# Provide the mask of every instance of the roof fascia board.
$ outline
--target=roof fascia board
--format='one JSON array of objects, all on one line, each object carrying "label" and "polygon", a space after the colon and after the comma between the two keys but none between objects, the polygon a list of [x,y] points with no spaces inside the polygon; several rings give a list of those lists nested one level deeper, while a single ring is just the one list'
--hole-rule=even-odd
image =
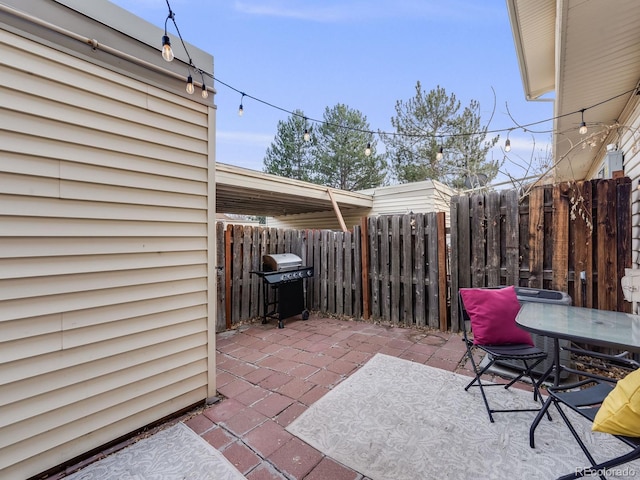
[{"label": "roof fascia board", "polygon": [[522,83],[524,90],[526,100],[531,100],[531,90],[528,79],[529,78],[524,54],[524,50],[520,26],[519,17],[517,13],[517,0],[506,0],[508,13],[514,41]]},{"label": "roof fascia board", "polygon": [[[554,90],[555,86],[552,80],[548,80],[548,83],[543,84],[538,71],[541,67],[538,63],[540,59],[535,59],[535,45],[526,45],[526,33],[523,29],[523,25],[532,23],[524,20],[531,20],[522,16],[543,15],[538,12],[539,8],[535,8],[535,13],[532,13],[532,8],[529,4],[532,0],[506,0],[507,8],[511,26],[524,92],[525,98],[530,101],[538,100],[542,96]],[[556,0],[546,0],[544,7],[548,6],[548,4]],[[541,2],[541,0],[533,0],[535,2]],[[549,63],[554,59],[549,58]],[[530,52],[527,56],[527,48]],[[541,99],[544,101],[550,101],[547,99]],[[545,16],[539,17],[544,20]]]}]

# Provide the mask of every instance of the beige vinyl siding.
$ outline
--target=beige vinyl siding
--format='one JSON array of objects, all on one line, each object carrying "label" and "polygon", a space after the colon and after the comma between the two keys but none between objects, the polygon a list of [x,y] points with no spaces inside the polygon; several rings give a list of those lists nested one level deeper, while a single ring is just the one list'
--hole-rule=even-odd
[{"label": "beige vinyl siding", "polygon": [[622,151],[624,155],[624,168],[625,176],[629,177],[632,181],[632,264],[633,268],[640,268],[640,189],[640,151],[640,103],[637,102],[635,108],[631,113],[630,118],[624,123],[630,127],[623,130],[618,146]]},{"label": "beige vinyl siding", "polygon": [[456,194],[454,190],[439,182],[427,180],[426,181],[396,185],[367,190],[365,192],[373,195],[373,212],[377,215],[393,214],[422,213],[438,212],[442,211],[449,212],[450,206],[450,197]]},{"label": "beige vinyl siding", "polygon": [[[276,228],[307,229],[325,229],[340,230],[341,227],[335,212],[333,210],[306,214],[301,214],[267,218],[267,226]],[[355,225],[360,225],[362,217],[369,216],[371,209],[350,209],[341,211],[346,226],[349,230]]]},{"label": "beige vinyl siding", "polygon": [[[427,181],[381,187],[369,189],[359,192],[372,197],[372,209],[345,209],[341,211],[347,228],[361,224],[361,218],[367,216],[407,214],[411,212],[415,213],[446,212],[448,227],[449,223],[450,197],[456,194],[455,190],[439,182],[428,180]],[[306,229],[341,229],[334,211],[325,211],[305,214],[281,216],[267,219],[267,226],[281,228]]]},{"label": "beige vinyl siding", "polygon": [[210,170],[215,123],[213,107],[199,103],[0,29],[0,152],[0,478],[27,478],[209,397],[215,386],[208,316],[212,277],[207,251],[214,246],[207,216],[214,214],[213,166]]}]

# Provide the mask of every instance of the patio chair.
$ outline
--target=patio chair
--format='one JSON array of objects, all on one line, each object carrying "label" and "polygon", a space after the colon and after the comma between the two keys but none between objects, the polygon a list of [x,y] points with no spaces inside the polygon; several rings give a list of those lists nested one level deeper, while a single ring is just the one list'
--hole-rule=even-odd
[{"label": "patio chair", "polygon": [[[549,396],[547,402],[553,402],[562,418],[592,466],[583,468],[577,467],[574,472],[562,476],[557,480],[571,480],[595,474],[600,478],[606,480],[604,472],[634,460],[640,458],[640,437],[635,437],[615,434],[615,428],[606,432],[613,435],[632,449],[626,453],[601,463],[596,462],[577,432],[561,405],[572,410],[592,422],[600,420],[598,413],[601,409],[607,414],[609,409],[604,402],[611,401],[615,385],[596,379],[587,379],[573,384],[548,388]],[[614,410],[614,415],[624,415],[624,405],[619,404],[621,399],[617,399]],[[624,424],[624,419],[610,417],[603,422],[611,421]],[[600,427],[593,429],[603,431],[611,429],[610,425],[604,428]],[[637,384],[633,391],[639,390]],[[628,433],[623,429],[620,433]],[[530,440],[533,447],[533,437]],[[626,400],[632,403],[634,400]],[[633,405],[630,409],[636,409]]]},{"label": "patio chair", "polygon": [[[470,361],[475,377],[465,388],[466,392],[473,386],[479,387],[490,421],[494,422],[493,414],[500,412],[539,411],[541,408],[507,409],[498,409],[490,407],[485,391],[485,387],[501,387],[507,389],[526,376],[531,380],[534,400],[543,403],[537,383],[533,377],[532,370],[547,358],[547,353],[535,346],[529,333],[519,328],[514,321],[520,307],[514,286],[501,288],[461,288],[458,295],[460,316],[463,326],[463,340],[467,348],[467,357]],[[513,365],[515,377],[505,385],[493,383],[483,382],[482,377],[495,363],[506,361]],[[476,348],[485,352],[485,364],[478,363],[472,354]],[[514,369],[518,365],[522,366],[518,369]]]}]

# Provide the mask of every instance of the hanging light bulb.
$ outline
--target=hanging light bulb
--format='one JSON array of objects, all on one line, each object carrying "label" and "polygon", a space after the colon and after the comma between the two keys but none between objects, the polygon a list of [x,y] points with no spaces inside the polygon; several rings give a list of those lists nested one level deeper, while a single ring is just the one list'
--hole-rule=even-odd
[{"label": "hanging light bulb", "polygon": [[582,135],[585,135],[588,131],[588,129],[585,122],[582,122],[579,129],[579,133]]},{"label": "hanging light bulb", "polygon": [[443,158],[443,147],[441,146],[440,145],[439,150],[436,156],[436,160],[442,160]]},{"label": "hanging light bulb", "polygon": [[585,135],[588,131],[588,129],[584,120],[584,113],[585,109],[582,109],[581,112],[582,117],[582,121],[579,128],[579,132],[581,135]]},{"label": "hanging light bulb", "polygon": [[366,147],[364,153],[367,157],[371,155],[371,146],[370,142],[368,142]]},{"label": "hanging light bulb", "polygon": [[504,147],[505,152],[510,152],[511,150],[511,146],[510,139],[507,138],[505,142],[505,149]]},{"label": "hanging light bulb", "polygon": [[238,111],[238,115],[241,117],[242,117],[244,112],[243,107],[243,99],[245,95],[246,94],[242,93],[241,100]]},{"label": "hanging light bulb", "polygon": [[308,129],[305,128],[303,137],[304,139],[304,141],[308,142],[310,139],[310,135]]},{"label": "hanging light bulb", "polygon": [[195,90],[194,87],[193,79],[191,75],[190,73],[187,79],[186,92],[189,94],[193,94]]},{"label": "hanging light bulb", "polygon": [[162,56],[165,61],[170,62],[174,59],[174,55],[173,51],[171,47],[171,44],[169,36],[165,34],[162,38]]},{"label": "hanging light bulb", "polygon": [[207,99],[209,95],[206,84],[204,79],[204,75],[202,71],[200,70],[201,77],[202,81],[202,88],[201,95],[203,99]]}]

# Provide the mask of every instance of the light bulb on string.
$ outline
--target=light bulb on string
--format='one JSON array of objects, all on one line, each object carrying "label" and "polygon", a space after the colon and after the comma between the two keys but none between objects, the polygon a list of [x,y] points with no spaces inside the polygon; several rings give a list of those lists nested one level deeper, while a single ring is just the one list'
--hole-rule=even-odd
[{"label": "light bulb on string", "polygon": [[204,78],[204,74],[200,70],[202,81],[202,88],[201,95],[203,99],[207,99],[209,95],[205,82]]},{"label": "light bulb on string", "polygon": [[310,135],[308,129],[305,128],[303,136],[304,141],[307,142],[310,140]]},{"label": "light bulb on string", "polygon": [[511,146],[510,139],[507,138],[505,142],[505,146],[504,148],[505,152],[510,152],[511,150]]},{"label": "light bulb on string", "polygon": [[169,36],[165,34],[162,38],[162,56],[165,61],[170,62],[174,59],[174,55],[173,51],[171,47],[171,44]]},{"label": "light bulb on string", "polygon": [[582,120],[579,128],[579,132],[581,135],[585,135],[588,131],[588,129],[584,120],[584,113],[585,109],[583,109],[581,110]]},{"label": "light bulb on string", "polygon": [[442,160],[443,158],[443,147],[441,146],[440,145],[438,153],[436,155],[436,160]]},{"label": "light bulb on string", "polygon": [[369,142],[366,147],[364,153],[367,157],[371,155],[371,143]]},{"label": "light bulb on string", "polygon": [[167,34],[167,23],[169,19],[174,20],[174,14],[169,7],[169,13],[165,20],[164,30],[164,34],[162,38],[162,56],[165,61],[170,62],[174,59],[174,53],[171,47],[170,37]]},{"label": "light bulb on string", "polygon": [[243,99],[245,95],[246,94],[242,93],[241,100],[238,111],[238,115],[241,117],[242,117],[244,112],[243,105]]},{"label": "light bulb on string", "polygon": [[189,94],[193,94],[195,90],[192,76],[190,73],[187,79],[186,92]]}]

